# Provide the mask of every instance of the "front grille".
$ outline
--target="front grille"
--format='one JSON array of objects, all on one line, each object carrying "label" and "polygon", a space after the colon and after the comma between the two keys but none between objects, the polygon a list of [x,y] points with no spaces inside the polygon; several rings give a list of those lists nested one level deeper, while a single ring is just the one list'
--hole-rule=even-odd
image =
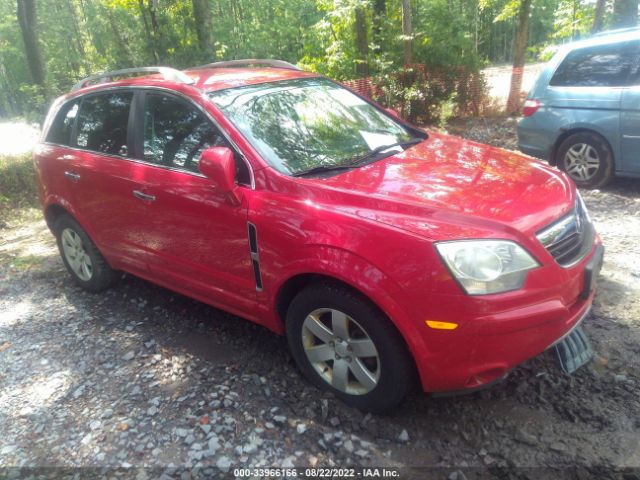
[{"label": "front grille", "polygon": [[576,202],[575,207],[571,212],[550,225],[539,231],[536,235],[538,239],[554,258],[558,264],[564,267],[568,267],[580,261],[591,249],[595,236],[595,232],[582,201],[579,197]]}]

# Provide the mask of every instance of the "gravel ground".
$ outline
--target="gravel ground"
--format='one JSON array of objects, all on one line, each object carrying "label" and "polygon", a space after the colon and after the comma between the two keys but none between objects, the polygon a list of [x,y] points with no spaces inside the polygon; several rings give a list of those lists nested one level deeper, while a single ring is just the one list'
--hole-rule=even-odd
[{"label": "gravel ground", "polygon": [[[153,476],[232,473],[235,466],[399,466],[405,478],[475,478],[506,475],[527,478],[589,476],[622,478],[622,469],[636,467],[634,475],[627,470],[624,478],[637,478],[640,461],[640,181],[619,180],[603,191],[582,192],[607,249],[592,316],[584,324],[597,352],[596,360],[572,376],[561,374],[550,351],[516,369],[506,381],[484,392],[453,398],[432,398],[416,392],[397,412],[386,416],[363,415],[307,384],[298,373],[281,338],[260,327],[127,275],[111,291],[98,295],[87,294],[75,286],[65,272],[51,235],[35,209],[0,232],[0,467],[126,467],[109,474],[130,475],[133,467],[152,467]],[[480,140],[512,145],[500,139],[514,126],[511,119],[468,122],[459,129]]]}]

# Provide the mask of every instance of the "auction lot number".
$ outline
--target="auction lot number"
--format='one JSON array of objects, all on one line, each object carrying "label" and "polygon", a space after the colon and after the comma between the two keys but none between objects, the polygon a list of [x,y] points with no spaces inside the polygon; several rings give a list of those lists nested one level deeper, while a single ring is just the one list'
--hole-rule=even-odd
[{"label": "auction lot number", "polygon": [[399,478],[399,473],[397,470],[385,468],[360,468],[356,469],[352,468],[298,468],[237,468],[233,471],[235,478],[266,478],[325,478],[340,479],[347,478]]}]

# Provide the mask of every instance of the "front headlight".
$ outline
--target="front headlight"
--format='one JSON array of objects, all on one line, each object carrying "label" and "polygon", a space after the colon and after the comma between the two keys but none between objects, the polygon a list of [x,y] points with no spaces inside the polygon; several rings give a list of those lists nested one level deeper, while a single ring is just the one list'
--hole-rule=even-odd
[{"label": "front headlight", "polygon": [[525,250],[515,242],[504,240],[462,240],[436,243],[437,250],[452,273],[469,295],[480,295],[504,292],[521,288],[526,278],[528,271],[539,266],[538,262]]}]

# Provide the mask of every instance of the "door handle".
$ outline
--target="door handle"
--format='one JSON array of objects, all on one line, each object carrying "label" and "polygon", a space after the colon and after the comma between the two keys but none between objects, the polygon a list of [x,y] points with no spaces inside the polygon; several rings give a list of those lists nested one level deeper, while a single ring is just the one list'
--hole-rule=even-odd
[{"label": "door handle", "polygon": [[58,160],[62,160],[66,161],[75,160],[76,158],[76,156],[71,154],[66,154],[59,157],[58,156]]},{"label": "door handle", "polygon": [[133,190],[133,195],[137,198],[144,201],[152,202],[156,200],[156,197],[153,195],[146,194],[142,192],[137,190]]},{"label": "door handle", "polygon": [[75,183],[77,183],[80,179],[80,175],[76,173],[69,171],[65,171],[64,174],[65,177],[71,181]]}]

